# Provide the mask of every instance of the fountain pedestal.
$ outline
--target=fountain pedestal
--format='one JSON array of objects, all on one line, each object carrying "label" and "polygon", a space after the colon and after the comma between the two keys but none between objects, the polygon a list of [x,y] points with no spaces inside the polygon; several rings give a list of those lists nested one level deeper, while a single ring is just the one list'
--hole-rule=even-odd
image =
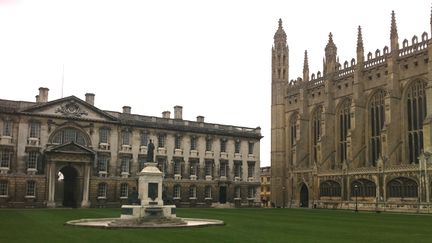
[{"label": "fountain pedestal", "polygon": [[122,205],[121,212],[121,219],[148,219],[171,218],[176,218],[176,205],[163,205],[162,192],[163,173],[156,167],[157,163],[146,163],[146,165],[139,175],[138,188],[138,197],[141,201],[141,205]]}]

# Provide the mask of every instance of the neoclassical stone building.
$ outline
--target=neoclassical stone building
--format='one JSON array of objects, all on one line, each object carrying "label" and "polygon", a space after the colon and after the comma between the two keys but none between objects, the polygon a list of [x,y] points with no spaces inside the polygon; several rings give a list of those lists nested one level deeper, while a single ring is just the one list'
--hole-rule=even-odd
[{"label": "neoclassical stone building", "polygon": [[429,211],[430,206],[432,182],[432,64],[432,41],[426,32],[409,40],[400,40],[398,35],[395,15],[392,11],[389,46],[366,54],[363,47],[362,30],[358,28],[356,59],[339,63],[337,55],[337,49],[331,32],[326,46],[322,73],[313,74],[309,73],[307,52],[305,50],[303,76],[289,82],[289,52],[286,33],[283,29],[281,19],[274,37],[274,45],[272,51],[272,101],[271,112],[272,116],[271,131],[272,201],[276,206],[287,207],[353,208],[357,203],[360,209],[379,210],[412,210]]},{"label": "neoclassical stone building", "polygon": [[203,116],[198,116],[196,121],[182,120],[182,107],[178,106],[174,107],[174,118],[170,118],[170,111],[163,112],[162,118],[131,114],[131,107],[123,106],[123,112],[103,111],[94,106],[94,94],[86,94],[85,101],[74,96],[48,101],[48,88],[41,88],[35,102],[0,100],[0,207],[97,207],[118,206],[127,202],[128,194],[137,186],[138,174],[146,163],[147,148],[150,138],[155,145],[155,159],[164,175],[164,197],[178,206],[215,206],[219,204],[233,206],[247,206],[259,204],[260,174],[260,128],[251,128],[205,123]]}]

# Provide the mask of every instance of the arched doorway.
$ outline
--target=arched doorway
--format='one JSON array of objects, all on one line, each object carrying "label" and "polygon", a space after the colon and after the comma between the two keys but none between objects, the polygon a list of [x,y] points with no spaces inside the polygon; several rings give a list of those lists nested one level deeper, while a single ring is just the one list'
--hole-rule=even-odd
[{"label": "arched doorway", "polygon": [[300,207],[308,207],[309,203],[309,201],[308,197],[309,197],[308,193],[308,189],[306,185],[306,184],[303,183],[301,187],[300,194]]},{"label": "arched doorway", "polygon": [[70,165],[64,167],[59,171],[62,173],[63,177],[63,200],[62,205],[65,207],[77,207],[78,205],[78,188],[79,190],[78,181],[78,173],[76,169]]}]

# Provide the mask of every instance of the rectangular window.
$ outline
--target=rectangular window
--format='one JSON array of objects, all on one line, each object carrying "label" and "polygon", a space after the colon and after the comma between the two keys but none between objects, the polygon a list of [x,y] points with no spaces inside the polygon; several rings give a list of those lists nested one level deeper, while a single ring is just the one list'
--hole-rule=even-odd
[{"label": "rectangular window", "polygon": [[30,124],[29,133],[29,137],[32,138],[39,138],[40,136],[40,123],[38,122],[31,122]]},{"label": "rectangular window", "polygon": [[205,162],[205,175],[208,176],[212,176],[212,173],[213,161],[208,160],[206,161]]},{"label": "rectangular window", "polygon": [[249,162],[248,165],[248,175],[249,179],[250,177],[254,177],[255,167],[255,163]]},{"label": "rectangular window", "polygon": [[121,160],[121,173],[129,173],[130,162],[130,158],[123,157]]},{"label": "rectangular window", "polygon": [[107,172],[108,170],[108,162],[109,160],[107,156],[99,156],[98,161],[98,168],[99,172]]},{"label": "rectangular window", "polygon": [[0,150],[0,167],[5,168],[9,168],[10,164],[11,156],[11,152],[7,150]]},{"label": "rectangular window", "polygon": [[235,141],[235,153],[240,153],[240,141]]},{"label": "rectangular window", "polygon": [[255,187],[249,187],[248,190],[248,198],[255,198]]},{"label": "rectangular window", "polygon": [[122,145],[131,145],[130,141],[131,133],[132,132],[127,131],[123,131],[122,134]]},{"label": "rectangular window", "polygon": [[175,185],[174,187],[174,191],[173,196],[175,198],[180,198],[181,194],[181,187],[179,185]]},{"label": "rectangular window", "polygon": [[234,176],[237,177],[241,178],[241,168],[242,170],[241,166],[241,162],[236,162],[234,165]]},{"label": "rectangular window", "polygon": [[11,120],[5,120],[3,124],[3,136],[12,136],[12,132],[13,124]]},{"label": "rectangular window", "polygon": [[181,174],[181,162],[177,160],[175,160],[174,163],[174,174],[178,174],[177,175]]},{"label": "rectangular window", "polygon": [[164,148],[165,146],[165,137],[166,139],[165,135],[161,134],[159,135],[158,136],[158,147],[160,148]]},{"label": "rectangular window", "polygon": [[128,184],[126,183],[122,183],[120,189],[120,197],[125,198],[129,197],[128,196]]},{"label": "rectangular window", "polygon": [[206,151],[212,151],[212,139],[211,138],[207,138],[206,141]]},{"label": "rectangular window", "polygon": [[105,128],[101,128],[99,131],[99,137],[100,141],[98,142],[103,143],[108,143],[109,139],[109,129]]},{"label": "rectangular window", "polygon": [[98,185],[98,198],[106,198],[107,192],[107,184],[105,183],[101,183],[99,184]]},{"label": "rectangular window", "polygon": [[179,136],[175,136],[175,149],[181,149],[181,139],[183,139]]},{"label": "rectangular window", "polygon": [[197,173],[197,163],[196,161],[192,161],[191,163],[190,161],[190,175],[195,175],[196,177]]},{"label": "rectangular window", "polygon": [[226,152],[226,140],[225,139],[221,139],[220,142],[221,152]]},{"label": "rectangular window", "polygon": [[32,197],[36,196],[36,185],[35,181],[28,181],[27,184],[26,192],[26,196],[30,196]]},{"label": "rectangular window", "polygon": [[235,198],[241,198],[241,188],[240,187],[236,187],[235,190]]},{"label": "rectangular window", "polygon": [[142,132],[140,136],[140,145],[143,146],[147,146],[148,144],[148,133],[146,132]]},{"label": "rectangular window", "polygon": [[196,187],[195,186],[191,186],[189,189],[189,197],[192,198],[196,198]]},{"label": "rectangular window", "polygon": [[254,143],[250,142],[249,142],[248,146],[249,144],[248,149],[248,154],[253,154],[254,147]]},{"label": "rectangular window", "polygon": [[140,171],[143,169],[146,162],[146,157],[142,156],[140,156],[139,158],[138,156],[139,170]]},{"label": "rectangular window", "polygon": [[159,158],[157,164],[158,162],[158,166],[159,170],[163,173],[164,178],[165,178],[166,170],[167,166],[166,159],[162,158]]},{"label": "rectangular window", "polygon": [[0,181],[0,196],[7,196],[8,194],[8,182],[6,181]]},{"label": "rectangular window", "polygon": [[227,161],[221,161],[220,164],[220,176],[227,176],[227,168],[228,164]]},{"label": "rectangular window", "polygon": [[30,169],[35,169],[37,168],[37,164],[38,154],[37,152],[29,152],[28,157],[28,161],[27,168]]},{"label": "rectangular window", "polygon": [[189,149],[193,150],[197,150],[197,138],[195,136],[191,136],[190,140],[191,138],[191,148]]},{"label": "rectangular window", "polygon": [[211,186],[206,186],[205,189],[205,198],[211,198],[212,197],[211,190]]}]

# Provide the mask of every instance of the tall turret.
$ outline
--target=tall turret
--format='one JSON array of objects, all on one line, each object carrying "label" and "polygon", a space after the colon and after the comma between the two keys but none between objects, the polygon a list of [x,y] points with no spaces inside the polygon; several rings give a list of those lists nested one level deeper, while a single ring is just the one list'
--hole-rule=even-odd
[{"label": "tall turret", "polygon": [[275,82],[288,81],[288,66],[289,68],[288,59],[288,55],[287,36],[282,26],[282,21],[283,20],[279,19],[279,26],[274,36],[274,45],[272,49],[272,81]]},{"label": "tall turret", "polygon": [[284,194],[287,187],[285,181],[286,158],[285,157],[285,136],[284,121],[285,117],[284,110],[284,95],[288,79],[288,52],[287,37],[282,25],[282,20],[279,18],[279,25],[274,37],[274,45],[272,49],[272,91],[271,114],[271,156],[272,176],[275,180],[272,184],[272,191],[277,191],[283,193],[275,193],[272,197],[272,201],[278,206],[284,206],[285,202],[283,194]]},{"label": "tall turret", "polygon": [[324,73],[327,74],[334,72],[336,70],[337,60],[337,48],[333,41],[332,34],[330,31],[329,35],[329,39],[327,44],[325,48],[325,64]]}]

